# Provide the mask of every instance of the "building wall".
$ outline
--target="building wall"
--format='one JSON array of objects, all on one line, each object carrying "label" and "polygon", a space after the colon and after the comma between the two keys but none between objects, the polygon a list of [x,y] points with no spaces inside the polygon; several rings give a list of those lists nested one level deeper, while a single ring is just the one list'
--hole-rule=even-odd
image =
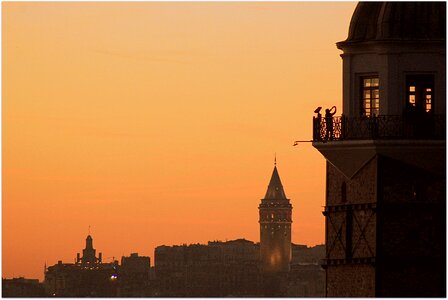
[{"label": "building wall", "polygon": [[270,273],[271,272],[288,272],[292,254],[291,251],[291,231],[290,224],[276,223],[271,223],[269,224],[260,224],[260,250],[261,260],[263,264],[262,268],[264,272]]},{"label": "building wall", "polygon": [[[324,214],[326,218],[326,250],[325,261],[327,286],[326,295],[332,297],[355,296],[375,296],[375,270],[373,266],[376,255],[376,218],[377,158],[376,156],[366,164],[350,179],[327,161],[327,204]],[[352,291],[354,281],[361,287],[362,291]]]},{"label": "building wall", "polygon": [[337,265],[327,266],[326,271],[327,280],[326,281],[327,297],[375,297],[375,269],[372,265],[362,264],[353,265],[347,264],[342,265]]},{"label": "building wall", "polygon": [[379,155],[377,155],[349,179],[327,162],[327,205],[325,209],[326,221],[326,258],[327,296],[342,297],[346,296],[361,297],[369,296],[406,297],[414,296],[427,297],[444,295],[446,286],[446,206],[445,202],[446,196],[445,174],[435,172]]},{"label": "building wall", "polygon": [[407,45],[399,44],[395,46],[388,44],[383,46],[379,44],[374,46],[370,45],[365,48],[360,47],[356,49],[345,49],[343,56],[343,94],[344,102],[343,113],[347,116],[359,116],[360,112],[361,98],[360,93],[361,89],[360,82],[361,77],[375,74],[379,75],[380,81],[380,115],[401,115],[404,109],[406,93],[405,89],[406,75],[413,74],[433,74],[435,77],[435,100],[434,108],[436,114],[444,114],[446,110],[446,79],[445,75],[446,61],[444,49],[444,45],[431,45],[432,52],[428,50],[428,45],[414,44]]},{"label": "building wall", "polygon": [[290,267],[292,253],[291,250],[291,239],[292,207],[288,199],[262,199],[261,203],[259,206],[260,240],[260,259],[262,264],[261,268],[264,273],[271,273],[288,272]]},{"label": "building wall", "polygon": [[[398,161],[382,157],[380,161],[380,177],[379,194],[381,198],[379,230],[381,234],[378,243],[379,248],[378,269],[378,296],[400,296],[429,297],[445,295],[446,283],[446,194],[445,175],[427,171]],[[400,285],[396,283],[398,277]]]}]

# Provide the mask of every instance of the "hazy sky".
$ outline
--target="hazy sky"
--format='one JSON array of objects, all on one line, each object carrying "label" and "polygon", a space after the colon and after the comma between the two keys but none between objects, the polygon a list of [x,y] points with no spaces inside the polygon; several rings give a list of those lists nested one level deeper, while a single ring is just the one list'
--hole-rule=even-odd
[{"label": "hazy sky", "polygon": [[2,45],[3,174],[2,233],[3,277],[22,276],[43,279],[43,266],[56,264],[58,260],[73,262],[77,252],[82,252],[90,224],[94,246],[107,262],[133,252],[153,257],[154,246],[243,238],[259,242],[258,206],[267,189],[276,151],[278,169],[286,194],[293,206],[292,241],[296,243],[311,245],[324,243],[324,218],[321,212],[325,195],[325,159],[308,143],[293,148],[294,140],[311,140],[313,110],[318,106],[329,107],[342,104],[342,61],[335,43],[347,37],[350,19],[357,3],[351,2],[218,3],[150,2],[119,3],[55,2],[3,2]]}]

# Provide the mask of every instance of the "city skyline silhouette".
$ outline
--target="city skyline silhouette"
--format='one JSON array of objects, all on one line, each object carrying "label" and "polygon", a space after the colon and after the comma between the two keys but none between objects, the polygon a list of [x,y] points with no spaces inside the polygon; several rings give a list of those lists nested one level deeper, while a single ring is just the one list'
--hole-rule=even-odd
[{"label": "city skyline silhouette", "polygon": [[318,3],[302,2],[280,3],[75,3],[3,3],[3,238],[2,277],[9,278],[21,276],[43,280],[42,266],[73,261],[89,230],[106,261],[135,252],[153,258],[155,246],[206,243],[211,240],[232,240],[243,238],[259,243],[258,205],[265,192],[272,171],[275,152],[281,179],[293,206],[291,239],[293,243],[312,246],[324,243],[325,160],[308,142],[292,147],[294,140],[312,140],[312,116],[316,106],[340,108],[342,101],[341,52],[334,44],[347,36],[349,21],[357,3]]}]

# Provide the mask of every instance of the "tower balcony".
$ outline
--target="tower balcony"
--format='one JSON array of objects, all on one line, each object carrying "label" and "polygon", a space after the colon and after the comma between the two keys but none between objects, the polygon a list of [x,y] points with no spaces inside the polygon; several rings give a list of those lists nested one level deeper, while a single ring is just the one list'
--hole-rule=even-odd
[{"label": "tower balcony", "polygon": [[424,114],[420,116],[398,115],[384,115],[365,117],[355,117],[341,116],[329,118],[320,117],[313,117],[313,146],[334,166],[348,178],[352,178],[368,161],[377,155],[381,155],[407,163],[429,171],[442,174],[446,174],[446,115],[436,115]]},{"label": "tower balcony", "polygon": [[322,118],[313,117],[313,142],[322,142],[351,140],[376,140],[380,139],[409,140],[421,139],[446,140],[446,115],[430,115],[424,114],[420,116],[389,115],[350,117],[340,116],[329,118],[320,117]]}]

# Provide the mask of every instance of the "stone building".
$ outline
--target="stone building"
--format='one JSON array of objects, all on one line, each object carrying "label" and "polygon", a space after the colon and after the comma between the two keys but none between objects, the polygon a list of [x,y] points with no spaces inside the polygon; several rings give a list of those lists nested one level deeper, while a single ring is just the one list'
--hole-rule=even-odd
[{"label": "stone building", "polygon": [[290,267],[291,257],[291,234],[292,212],[292,206],[289,199],[287,199],[280,179],[276,165],[275,165],[268,187],[267,191],[259,206],[260,240],[260,255],[263,273],[275,273],[288,272]]},{"label": "stone building", "polygon": [[259,206],[260,242],[260,253],[261,269],[263,281],[263,295],[272,297],[285,295],[287,289],[288,273],[290,269],[291,257],[291,234],[292,212],[292,206],[289,199],[287,199],[281,182],[275,162],[274,169],[268,187],[267,191]]},{"label": "stone building", "polygon": [[118,260],[111,263],[102,263],[101,252],[98,258],[96,255],[96,251],[93,247],[93,241],[90,235],[86,239],[86,246],[83,252],[83,258],[78,254],[75,263],[63,263],[60,261],[54,265],[46,268],[44,284],[47,295],[59,297],[112,297],[117,296]]},{"label": "stone building", "polygon": [[193,297],[197,296],[208,297],[239,296],[257,296],[259,291],[259,248],[257,244],[243,239],[224,242],[210,242],[206,245],[196,244],[176,246],[160,246],[155,249],[155,273],[157,285],[154,295],[159,296],[180,296]]},{"label": "stone building", "polygon": [[326,296],[337,297],[415,297],[446,297],[446,59],[446,2],[360,2],[352,16],[348,38],[336,45],[343,53],[343,115],[335,118],[329,110],[325,118],[314,118],[313,146],[323,154],[327,161],[326,172],[327,176],[325,216],[326,220]]}]

